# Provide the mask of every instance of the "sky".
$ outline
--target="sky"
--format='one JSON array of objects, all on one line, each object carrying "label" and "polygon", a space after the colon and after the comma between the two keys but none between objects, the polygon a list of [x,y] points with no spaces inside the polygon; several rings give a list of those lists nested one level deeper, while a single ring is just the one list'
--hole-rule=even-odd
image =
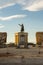
[{"label": "sky", "polygon": [[36,32],[43,32],[43,0],[0,0],[0,32],[7,32],[7,43],[11,42],[15,42],[15,34],[16,32],[20,32],[20,28],[21,29],[19,25],[17,24],[24,24],[25,33],[26,32],[28,32],[28,42],[31,42],[36,43]]}]

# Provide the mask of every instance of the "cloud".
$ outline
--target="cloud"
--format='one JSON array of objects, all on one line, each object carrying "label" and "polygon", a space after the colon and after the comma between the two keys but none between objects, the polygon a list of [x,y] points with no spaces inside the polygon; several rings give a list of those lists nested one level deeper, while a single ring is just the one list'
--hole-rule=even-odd
[{"label": "cloud", "polygon": [[7,4],[0,6],[0,9],[6,8],[7,7],[15,5],[13,4],[15,3],[10,3],[8,4]]},{"label": "cloud", "polygon": [[24,1],[23,3],[24,0],[6,0],[8,1],[4,0],[0,0],[0,9],[1,9],[11,6],[15,5],[16,3],[20,4],[24,4]]},{"label": "cloud", "polygon": [[35,2],[30,5],[31,6],[27,5],[25,6],[24,9],[30,11],[38,11],[43,10],[43,0],[39,0],[41,1],[33,1]]},{"label": "cloud", "polygon": [[43,0],[0,0],[0,9],[6,8],[7,7],[12,6],[16,4],[20,4],[21,5],[23,10],[34,11],[38,11],[43,10]]},{"label": "cloud", "polygon": [[25,15],[11,15],[13,16],[5,17],[0,17],[0,20],[4,21],[7,20],[18,18],[23,18],[27,16]]},{"label": "cloud", "polygon": [[5,26],[1,24],[0,23],[0,28],[4,28]]}]

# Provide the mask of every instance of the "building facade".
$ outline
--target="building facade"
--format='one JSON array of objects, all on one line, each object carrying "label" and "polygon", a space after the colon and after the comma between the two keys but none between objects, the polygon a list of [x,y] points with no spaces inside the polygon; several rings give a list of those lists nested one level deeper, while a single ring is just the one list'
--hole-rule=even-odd
[{"label": "building facade", "polygon": [[0,32],[0,44],[6,43],[7,41],[7,33],[5,32]]},{"label": "building facade", "polygon": [[36,35],[36,42],[37,44],[41,43],[43,46],[43,32],[37,32]]}]

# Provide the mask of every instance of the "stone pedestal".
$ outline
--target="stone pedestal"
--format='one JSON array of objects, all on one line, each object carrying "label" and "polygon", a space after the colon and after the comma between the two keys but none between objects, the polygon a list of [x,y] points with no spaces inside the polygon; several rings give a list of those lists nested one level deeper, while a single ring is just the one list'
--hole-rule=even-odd
[{"label": "stone pedestal", "polygon": [[20,47],[20,45],[24,45],[25,49],[27,47],[28,39],[28,33],[26,32],[17,32],[19,33],[15,33],[15,45],[18,47]]}]

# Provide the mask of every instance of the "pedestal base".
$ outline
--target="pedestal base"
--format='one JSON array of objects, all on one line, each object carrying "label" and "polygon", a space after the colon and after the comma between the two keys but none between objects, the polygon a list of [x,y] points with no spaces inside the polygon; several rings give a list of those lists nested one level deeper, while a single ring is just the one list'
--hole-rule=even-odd
[{"label": "pedestal base", "polygon": [[15,34],[15,43],[19,49],[21,45],[24,45],[24,48],[27,48],[28,38],[28,33],[24,32],[19,32]]}]

